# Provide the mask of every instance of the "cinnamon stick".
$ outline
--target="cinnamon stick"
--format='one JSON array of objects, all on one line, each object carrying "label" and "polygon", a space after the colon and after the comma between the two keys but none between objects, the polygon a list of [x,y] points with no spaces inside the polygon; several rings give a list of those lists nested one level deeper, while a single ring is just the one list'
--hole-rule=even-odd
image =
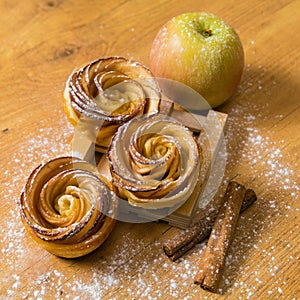
[{"label": "cinnamon stick", "polygon": [[[199,219],[194,225],[183,231],[177,235],[173,238],[167,241],[163,245],[163,249],[166,255],[173,261],[175,261],[196,245],[196,244],[201,242],[208,237],[211,232],[214,222],[218,212],[217,208],[215,208],[206,215]],[[245,210],[255,202],[257,198],[255,192],[251,189],[247,189],[243,201],[242,205],[241,212]]]},{"label": "cinnamon stick", "polygon": [[221,208],[215,220],[207,245],[199,265],[198,271],[194,279],[194,283],[200,285],[203,289],[215,292],[217,288],[220,277],[225,264],[226,255],[233,239],[236,226],[242,204],[246,191],[245,187],[235,182],[230,182],[226,190],[224,204]]}]

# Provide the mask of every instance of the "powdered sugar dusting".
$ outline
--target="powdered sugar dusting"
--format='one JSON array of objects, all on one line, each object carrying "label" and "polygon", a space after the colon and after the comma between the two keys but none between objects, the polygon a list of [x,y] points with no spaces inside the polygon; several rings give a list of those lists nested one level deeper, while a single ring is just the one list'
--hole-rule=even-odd
[{"label": "powdered sugar dusting", "polygon": [[[17,146],[9,162],[4,166],[0,166],[3,171],[1,180],[4,188],[0,190],[1,200],[1,206],[6,207],[6,210],[3,209],[4,214],[1,215],[2,223],[6,225],[1,227],[0,232],[1,246],[2,244],[1,255],[1,267],[12,271],[12,276],[1,277],[1,286],[10,286],[7,290],[7,296],[15,297],[22,286],[21,276],[16,274],[24,268],[24,262],[29,255],[30,257],[30,251],[24,241],[26,239],[24,227],[20,220],[19,210],[17,204],[21,191],[29,175],[33,169],[42,162],[58,156],[66,155],[70,155],[71,151],[71,147],[70,143],[73,130],[64,117],[62,112],[57,110],[55,113],[59,115],[60,124],[54,128],[50,126],[50,120],[44,119],[40,120],[36,125],[39,129],[40,134],[36,135],[32,134],[26,137],[24,143]],[[5,134],[10,134],[10,130]]]},{"label": "powdered sugar dusting", "polygon": [[[299,206],[298,201],[300,193],[299,168],[299,153],[289,149],[290,141],[280,138],[276,124],[278,119],[282,119],[284,115],[272,115],[272,108],[269,101],[259,103],[253,98],[258,96],[252,89],[257,89],[263,94],[262,98],[272,95],[272,87],[265,90],[262,81],[250,80],[242,84],[242,97],[249,98],[240,104],[234,105],[228,111],[229,115],[228,126],[226,134],[228,155],[227,181],[234,176],[239,181],[254,189],[258,195],[258,199],[254,206],[244,213],[240,217],[234,241],[226,261],[226,266],[219,293],[230,293],[237,288],[241,299],[257,298],[258,290],[263,295],[268,295],[274,299],[285,297],[296,299],[294,291],[287,291],[287,281],[283,274],[288,266],[283,267],[283,262],[292,265],[295,260],[295,255],[281,258],[287,246],[291,247],[291,239],[297,239],[296,235],[299,230],[299,221],[292,226],[282,224],[289,224],[294,219],[297,211],[299,216]],[[264,75],[269,71],[265,68],[259,67]],[[250,71],[252,65],[247,65],[246,72]],[[269,287],[268,291],[264,290],[267,283]],[[287,228],[292,228],[288,231],[282,232]],[[258,254],[261,260],[255,259]],[[267,265],[268,272],[259,270],[265,270]],[[289,278],[290,282],[295,280]]]},{"label": "powdered sugar dusting", "polygon": [[[205,248],[205,243],[201,243],[174,264],[163,254],[162,247],[169,225],[156,223],[131,225],[118,223],[116,229],[102,247],[87,257],[76,260],[62,260],[51,255],[41,248],[27,235],[21,222],[16,202],[27,178],[33,168],[42,162],[58,156],[68,155],[72,152],[70,143],[73,131],[62,112],[58,111],[60,123],[51,128],[51,120],[41,120],[38,124],[40,134],[36,136],[29,136],[25,142],[17,147],[8,164],[2,167],[3,173],[1,180],[5,189],[0,191],[2,206],[7,206],[6,213],[1,216],[4,226],[0,228],[1,250],[1,266],[9,272],[1,277],[1,297],[13,299],[161,299],[212,299],[212,294],[208,294],[193,284],[193,279],[196,274],[199,260]],[[280,226],[289,222],[295,211],[299,212],[296,202],[299,197],[298,153],[290,153],[290,149],[287,141],[276,136],[276,128],[257,126],[268,119],[269,104],[257,105],[253,100],[253,89],[266,96],[271,95],[271,90],[265,89],[262,81],[250,79],[242,84],[243,97],[248,98],[243,102],[228,107],[229,118],[226,135],[228,158],[228,167],[227,180],[237,173],[237,180],[244,182],[258,193],[259,200],[240,217],[235,238],[226,261],[226,266],[218,293],[239,295],[237,299],[256,299],[258,291],[263,299],[297,299],[287,288],[288,281],[297,280],[284,276],[287,266],[282,263],[287,261],[292,268],[299,261],[299,254],[292,246],[291,237],[299,233],[299,223],[295,222],[289,232],[280,232]],[[277,115],[272,121],[282,119],[284,115]],[[274,227],[282,236],[274,235]],[[157,232],[157,237],[151,236],[152,231]],[[30,252],[35,249],[35,258]],[[285,248],[290,250],[286,256]],[[11,133],[5,129],[5,134]]]},{"label": "powdered sugar dusting", "polygon": [[[18,147],[5,168],[3,180],[7,189],[1,193],[3,201],[2,205],[7,205],[7,213],[2,217],[2,221],[8,225],[1,229],[2,258],[1,265],[11,272],[1,279],[1,295],[14,299],[98,299],[103,297],[111,299],[134,298],[159,299],[167,294],[172,297],[176,297],[189,288],[189,281],[196,273],[196,265],[191,265],[188,260],[182,259],[180,263],[175,265],[167,259],[162,251],[162,240],[155,241],[145,236],[145,232],[150,232],[152,226],[165,230],[165,224],[152,223],[135,225],[134,231],[132,225],[120,224],[112,234],[112,244],[108,241],[103,247],[85,258],[77,260],[62,260],[50,254],[40,247],[26,232],[21,222],[17,204],[17,200],[29,174],[40,163],[59,156],[70,155],[73,130],[62,114],[61,123],[52,129],[50,120],[42,120],[37,124],[40,134],[36,136],[29,136],[26,142]],[[177,274],[171,282],[167,279],[163,280],[165,272],[173,272]],[[31,252],[33,248],[38,249],[33,257]],[[113,242],[114,238],[118,238],[118,243]],[[189,300],[189,294],[184,298]],[[201,293],[198,290],[195,294]],[[130,282],[130,288],[127,287]]]}]

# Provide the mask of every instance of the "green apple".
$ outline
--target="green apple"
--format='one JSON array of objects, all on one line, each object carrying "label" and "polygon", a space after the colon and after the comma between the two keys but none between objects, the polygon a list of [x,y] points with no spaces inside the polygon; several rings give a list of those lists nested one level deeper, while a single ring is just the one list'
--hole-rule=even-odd
[{"label": "green apple", "polygon": [[232,27],[219,17],[209,13],[198,12],[182,14],[173,18],[160,29],[153,43],[150,54],[150,68],[156,77],[171,79],[185,84],[201,94],[212,107],[218,106],[224,102],[234,94],[241,78],[244,66],[244,53],[242,44],[238,35]]}]

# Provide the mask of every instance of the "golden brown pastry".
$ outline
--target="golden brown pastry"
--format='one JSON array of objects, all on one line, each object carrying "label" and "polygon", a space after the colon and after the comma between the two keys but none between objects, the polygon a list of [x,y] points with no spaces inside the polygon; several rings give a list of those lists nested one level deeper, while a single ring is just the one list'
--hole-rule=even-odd
[{"label": "golden brown pastry", "polygon": [[117,206],[115,194],[111,192],[106,183],[102,181],[95,167],[80,159],[69,157],[61,157],[50,161],[37,167],[31,174],[22,192],[20,199],[20,204],[21,218],[27,230],[40,245],[50,252],[60,257],[71,258],[79,257],[89,253],[102,244],[109,235],[115,224],[115,217]]},{"label": "golden brown pastry", "polygon": [[107,154],[114,185],[115,185],[121,198],[126,199],[131,205],[141,207],[147,209],[157,209],[182,205],[189,197],[195,188],[200,168],[202,158],[198,144],[190,131],[180,123],[164,115],[157,115],[150,117],[142,117],[134,119],[130,121],[119,128],[112,141]]},{"label": "golden brown pastry", "polygon": [[67,81],[64,93],[64,107],[69,120],[75,127],[81,118],[93,123],[99,130],[96,135],[96,148],[104,153],[110,142],[112,136],[120,125],[128,121],[134,117],[144,114],[157,114],[160,100],[160,89],[150,70],[138,62],[132,61],[122,57],[111,57],[96,60],[72,72]]}]

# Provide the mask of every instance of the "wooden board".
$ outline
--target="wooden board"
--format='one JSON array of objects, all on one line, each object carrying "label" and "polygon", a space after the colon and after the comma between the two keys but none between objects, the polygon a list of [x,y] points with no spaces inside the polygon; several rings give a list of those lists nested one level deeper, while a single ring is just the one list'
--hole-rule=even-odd
[{"label": "wooden board", "polygon": [[[159,110],[161,114],[167,115],[177,120],[194,132],[200,145],[203,164],[202,164],[198,180],[195,188],[191,195],[185,203],[175,211],[171,208],[164,208],[163,215],[167,216],[160,219],[174,226],[181,228],[186,228],[192,223],[193,217],[197,209],[199,204],[204,196],[203,193],[213,163],[219,150],[220,142],[223,137],[223,131],[227,118],[227,114],[218,112],[213,110],[206,111],[202,114],[195,114],[181,108],[181,107],[167,99],[163,99],[160,104]],[[73,155],[79,157],[92,163],[95,163],[95,152],[97,152],[97,148],[94,143],[94,137],[91,133],[94,129],[89,130],[87,124],[79,124],[80,128],[75,135],[73,143]],[[102,155],[98,164],[98,167],[102,175],[110,181],[112,180],[106,155]],[[131,213],[141,215],[141,209],[130,205],[126,202],[120,200],[120,211],[127,213]],[[157,215],[155,210],[142,210],[142,217],[150,220],[157,219]]]},{"label": "wooden board", "polygon": [[[203,126],[202,128],[197,128],[196,124],[185,122],[185,125],[191,128],[191,130],[199,129],[200,131],[198,138],[198,141],[202,147],[204,160],[203,163],[204,164],[195,189],[191,196],[181,207],[171,214],[163,219],[169,223],[170,225],[182,228],[187,228],[192,223],[194,215],[201,201],[204,196],[203,192],[211,170],[216,159],[223,135],[223,131],[227,118],[227,114],[221,113],[210,109],[206,116],[198,115],[193,115],[200,120],[199,124]],[[189,118],[183,118],[180,120],[189,120]]]}]

